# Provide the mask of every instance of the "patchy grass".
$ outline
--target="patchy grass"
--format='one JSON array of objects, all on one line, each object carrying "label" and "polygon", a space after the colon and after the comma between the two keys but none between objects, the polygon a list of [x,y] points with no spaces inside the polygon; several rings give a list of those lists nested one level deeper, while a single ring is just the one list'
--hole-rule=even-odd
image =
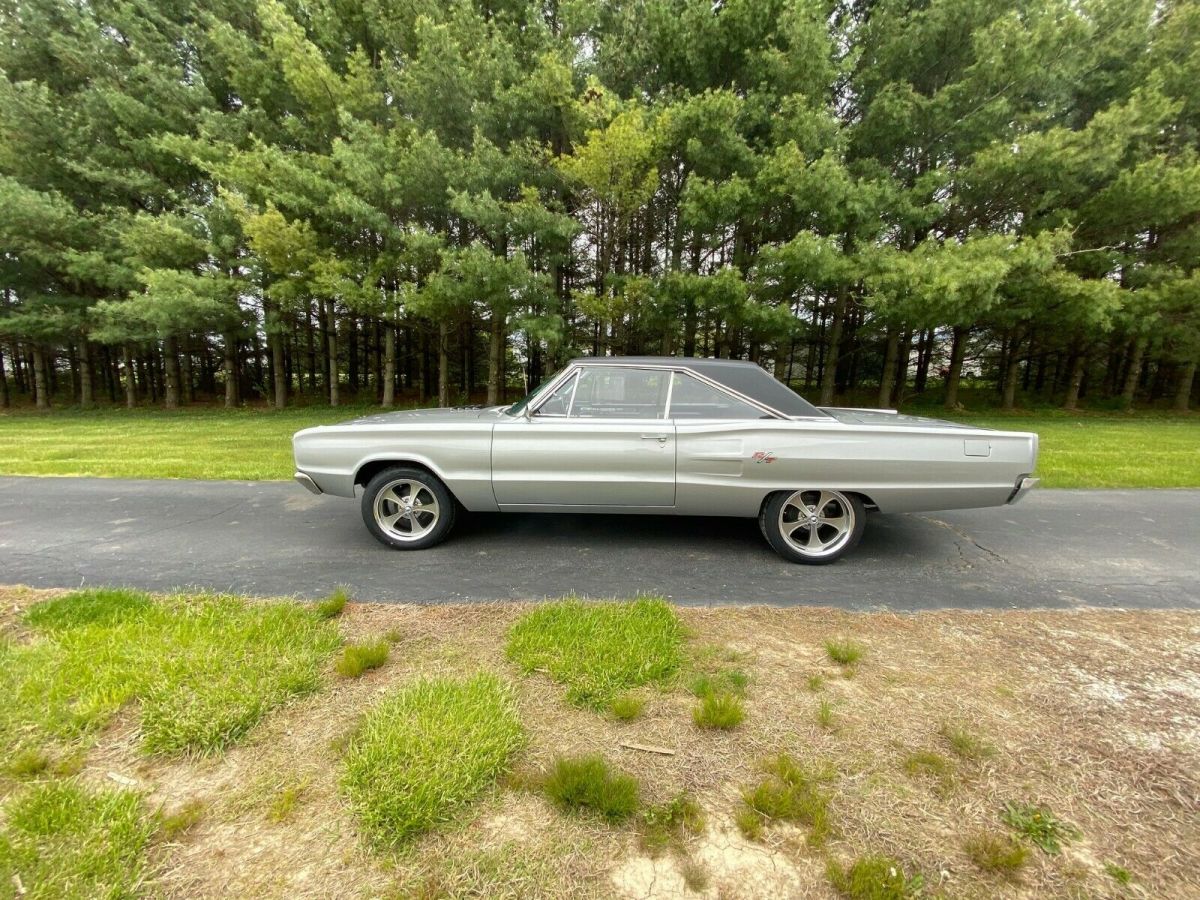
[{"label": "patchy grass", "polygon": [[944,722],[939,732],[949,745],[952,751],[962,759],[970,761],[978,761],[995,755],[995,747],[969,728]]},{"label": "patchy grass", "polygon": [[672,682],[681,666],[683,633],[674,609],[660,598],[643,598],[630,602],[588,602],[572,599],[542,605],[518,620],[510,630],[506,654],[527,673],[541,669],[566,686],[569,702],[600,711],[622,692],[648,684],[664,686]]},{"label": "patchy grass", "polygon": [[640,789],[637,780],[631,776],[614,770],[603,756],[597,755],[556,759],[543,781],[543,791],[561,809],[571,812],[584,812],[594,814],[609,822],[621,822],[629,818],[638,809]]},{"label": "patchy grass", "polygon": [[344,610],[349,599],[347,591],[343,588],[337,588],[327,597],[314,604],[315,611],[321,619],[332,619],[341,615]]},{"label": "patchy grass", "polygon": [[66,898],[125,897],[140,893],[147,871],[146,852],[156,827],[152,818],[144,813],[139,796],[129,791],[89,790],[74,780],[53,781],[31,787],[5,805],[0,836],[0,884],[14,896],[36,900]]},{"label": "patchy grass", "polygon": [[0,746],[9,750],[49,739],[70,742],[95,733],[126,705],[137,705],[143,749],[151,753],[212,753],[240,739],[269,712],[292,698],[317,689],[321,664],[340,642],[336,631],[307,610],[293,603],[256,604],[226,596],[175,597],[153,602],[146,594],[125,590],[88,590],[69,594],[31,606],[24,620],[35,636],[28,643],[0,645],[0,695],[9,698],[0,708]]},{"label": "patchy grass", "polygon": [[910,777],[928,776],[945,779],[953,775],[953,764],[944,756],[932,751],[916,751],[907,755],[903,762],[903,769]]},{"label": "patchy grass", "polygon": [[817,674],[812,674],[808,676],[807,683],[808,690],[813,693],[819,692],[823,689],[825,682],[824,676]]},{"label": "patchy grass", "polygon": [[645,698],[639,695],[630,693],[624,693],[613,698],[609,705],[609,710],[615,719],[619,721],[628,721],[639,718],[643,713],[645,705]]},{"label": "patchy grass", "polygon": [[971,836],[964,843],[964,849],[970,859],[979,869],[990,874],[1002,876],[1011,880],[1015,879],[1026,862],[1028,855],[1028,849],[1009,835],[984,830]]},{"label": "patchy grass", "polygon": [[268,805],[267,817],[271,822],[282,823],[291,819],[297,807],[311,783],[311,779],[303,777],[299,778],[293,777],[285,782],[272,796]]},{"label": "patchy grass", "polygon": [[[928,612],[905,616],[808,608],[677,608],[685,639],[682,672],[666,686],[687,688],[695,674],[744,673],[754,710],[738,730],[715,737],[691,722],[692,695],[646,687],[619,691],[648,698],[642,717],[629,725],[563,702],[564,688],[548,677],[521,678],[510,690],[529,733],[515,774],[493,790],[486,778],[478,796],[396,848],[373,844],[343,787],[348,757],[380,703],[432,676],[466,682],[480,670],[505,672],[508,631],[534,604],[421,606],[348,602],[336,624],[320,622],[311,606],[298,605],[309,621],[355,644],[402,632],[405,648],[368,679],[328,678],[322,690],[283,704],[240,742],[213,756],[142,754],[137,700],[72,746],[22,731],[20,748],[45,752],[51,765],[30,781],[0,771],[0,831],[9,839],[8,811],[32,789],[63,781],[62,768],[82,769],[77,785],[117,787],[129,777],[157,829],[143,856],[137,890],[149,896],[303,896],[317,885],[336,885],[339,894],[364,897],[639,898],[657,893],[679,897],[706,878],[705,896],[836,896],[823,868],[830,857],[844,864],[880,853],[933,881],[924,894],[969,897],[1200,896],[1200,853],[1188,799],[1195,790],[1195,737],[1200,718],[1200,663],[1194,654],[1200,615],[1182,611]],[[556,807],[542,791],[554,760],[600,755],[640,786],[637,810],[618,823]],[[37,608],[44,627],[31,626],[27,611],[55,593],[0,587],[0,655],[22,650],[78,628],[78,616],[133,636],[146,607]],[[1003,799],[1029,799],[1070,818],[1088,839],[1045,855],[1000,819]],[[816,850],[805,845],[812,827],[800,820],[770,818],[743,802],[743,793],[765,812],[793,812],[788,786],[799,783],[803,794],[824,795],[828,837]],[[823,640],[849,634],[871,649],[851,681],[824,660]],[[937,752],[953,766],[953,791],[920,773],[910,782],[902,766],[909,751]],[[983,764],[962,759],[939,732],[948,722],[995,746]],[[172,838],[162,821],[194,802],[204,818]],[[820,732],[814,714],[823,697],[837,708],[837,730]],[[761,772],[763,747],[786,751],[800,778],[775,761]],[[1014,845],[1028,855],[1017,876],[1005,874],[1003,856]],[[1104,866],[1108,860],[1137,876],[1128,890]],[[807,677],[824,671],[823,691],[805,702]],[[6,867],[0,866],[0,897],[17,891]],[[439,796],[452,778],[434,777],[424,796]],[[993,848],[967,844],[978,835],[1003,836]],[[709,822],[696,834],[691,814],[700,808]],[[318,668],[331,676],[338,643]],[[439,765],[457,762],[457,752],[434,752]],[[623,740],[669,752],[621,748]],[[421,791],[391,785],[411,802]]]},{"label": "patchy grass", "polygon": [[200,799],[192,798],[170,813],[161,810],[157,813],[158,833],[164,840],[171,841],[181,836],[197,825],[204,816],[208,806]]},{"label": "patchy grass", "polygon": [[709,873],[702,863],[692,858],[686,858],[680,865],[680,873],[688,889],[695,893],[700,893],[706,890],[710,881]]},{"label": "patchy grass", "polygon": [[865,651],[861,645],[848,639],[838,639],[836,640],[827,640],[824,645],[828,656],[833,662],[843,666],[855,666],[862,658]]},{"label": "patchy grass", "polygon": [[335,671],[344,678],[358,678],[367,671],[381,667],[388,660],[390,645],[385,639],[372,642],[346,645],[335,664]]},{"label": "patchy grass", "polygon": [[[785,753],[766,760],[762,767],[767,777],[741,795],[745,809],[739,813],[738,825],[748,837],[749,817],[743,812],[748,809],[759,818],[760,826],[757,831],[761,834],[761,826],[772,821],[785,821],[808,826],[808,843],[812,846],[821,846],[831,833],[829,806],[830,795],[825,786],[831,779],[830,773],[812,771],[802,766]],[[750,826],[750,832],[757,830]]]},{"label": "patchy grass", "polygon": [[24,779],[32,778],[42,775],[50,769],[52,761],[50,756],[39,748],[26,748],[16,753],[9,762],[6,767],[7,772],[14,777]]},{"label": "patchy grass", "polygon": [[833,705],[829,700],[823,699],[818,703],[817,716],[817,721],[819,726],[823,729],[828,731],[833,729],[835,724],[834,710]]},{"label": "patchy grass", "polygon": [[1019,834],[1029,840],[1049,855],[1061,853],[1061,844],[1082,837],[1080,830],[1072,824],[1056,817],[1050,810],[1044,807],[1027,803],[1006,803],[1002,818]]},{"label": "patchy grass", "polygon": [[700,834],[705,829],[705,819],[702,808],[688,792],[682,792],[666,803],[653,806],[643,812],[640,830],[640,846],[651,856],[656,856],[668,849],[681,850],[686,837]]},{"label": "patchy grass", "polygon": [[893,859],[876,855],[857,858],[848,868],[831,859],[827,868],[828,877],[838,893],[850,900],[904,900],[918,895],[923,885],[923,879],[918,875],[911,878],[906,875],[901,865]]},{"label": "patchy grass", "polygon": [[385,698],[368,713],[347,749],[342,784],[364,834],[376,847],[395,848],[425,831],[452,820],[497,780],[526,741],[511,689],[493,675],[479,674],[467,679],[422,679]]},{"label": "patchy grass", "polygon": [[745,720],[745,712],[743,702],[737,695],[730,693],[711,693],[703,696],[693,710],[693,721],[696,726],[703,729],[730,730],[738,727]]},{"label": "patchy grass", "polygon": [[739,697],[744,695],[749,679],[747,675],[740,670],[724,670],[713,673],[704,673],[693,676],[688,685],[689,691],[698,698],[703,698],[719,694],[731,694]]},{"label": "patchy grass", "polygon": [[1132,876],[1129,870],[1120,865],[1107,860],[1104,865],[1104,869],[1105,873],[1119,884],[1123,886],[1128,886],[1133,881]]}]

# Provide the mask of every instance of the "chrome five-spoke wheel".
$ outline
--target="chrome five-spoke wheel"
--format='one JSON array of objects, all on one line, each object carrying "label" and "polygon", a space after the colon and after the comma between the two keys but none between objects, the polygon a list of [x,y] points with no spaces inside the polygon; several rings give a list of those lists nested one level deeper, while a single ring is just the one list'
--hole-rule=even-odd
[{"label": "chrome five-spoke wheel", "polygon": [[443,484],[428,472],[416,468],[394,467],[380,472],[367,484],[362,503],[364,521],[377,539],[389,546],[400,549],[419,549],[433,545],[443,539],[453,523],[454,501]]},{"label": "chrome five-spoke wheel", "polygon": [[786,558],[799,562],[818,564],[832,562],[854,546],[861,536],[865,523],[865,512],[862,502],[857,496],[830,489],[803,489],[787,493],[776,494],[764,506],[760,519],[763,532],[774,549]]}]

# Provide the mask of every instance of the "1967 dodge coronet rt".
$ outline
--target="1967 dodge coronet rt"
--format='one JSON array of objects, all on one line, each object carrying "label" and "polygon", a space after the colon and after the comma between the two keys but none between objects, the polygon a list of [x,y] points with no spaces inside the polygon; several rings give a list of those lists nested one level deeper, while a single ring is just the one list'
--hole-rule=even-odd
[{"label": "1967 dodge coronet rt", "polygon": [[397,549],[422,549],[440,542],[451,529],[459,505],[470,511],[633,513],[757,517],[766,539],[783,558],[804,563],[830,563],[852,548],[863,534],[867,509],[888,513],[993,506],[1015,502],[1039,480],[1032,477],[1039,447],[1036,434],[988,430],[879,410],[814,407],[752,362],[660,357],[577,358],[530,396],[510,407],[420,410],[373,415],[337,425],[305,429],[294,435],[295,479],[312,492],[353,498],[360,486],[363,521],[379,541]]}]

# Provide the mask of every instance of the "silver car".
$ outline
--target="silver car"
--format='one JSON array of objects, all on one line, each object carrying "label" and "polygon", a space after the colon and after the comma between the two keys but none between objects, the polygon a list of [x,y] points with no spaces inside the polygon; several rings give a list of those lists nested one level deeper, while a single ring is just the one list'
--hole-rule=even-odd
[{"label": "silver car", "polygon": [[654,514],[757,518],[765,538],[780,555],[797,563],[830,563],[854,547],[863,533],[867,511],[904,512],[997,506],[1015,502],[1036,483],[1037,434],[989,430],[880,410],[814,407],[752,362],[664,357],[599,357],[576,359],[529,396],[510,407],[420,410],[372,415],[337,425],[308,428],[294,435],[295,479],[312,492],[352,498],[361,487],[361,511],[368,530],[383,544],[398,549],[424,549],[446,538],[460,506],[469,511]]}]

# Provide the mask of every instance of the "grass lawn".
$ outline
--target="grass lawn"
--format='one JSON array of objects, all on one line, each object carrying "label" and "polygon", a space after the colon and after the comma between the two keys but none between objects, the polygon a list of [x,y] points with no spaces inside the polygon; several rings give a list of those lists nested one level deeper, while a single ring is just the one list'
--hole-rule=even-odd
[{"label": "grass lawn", "polygon": [[[286,480],[293,474],[290,435],[303,427],[340,422],[378,409],[364,406],[332,408],[315,406],[276,411],[259,408],[232,409],[198,408],[174,411],[118,408],[101,411],[55,410],[45,415],[26,410],[0,414],[0,475],[79,475],[113,477],[260,480]],[[991,428],[1037,431],[1041,436],[1039,471],[1045,487],[1077,488],[1158,487],[1200,487],[1200,416],[1129,415],[1108,413],[1070,414],[1049,410],[1023,414],[955,414],[954,419]]]},{"label": "grass lawn", "polygon": [[[334,677],[335,655],[322,656],[320,687],[277,708],[218,755],[148,753],[119,714],[90,735],[71,767],[24,765],[0,770],[0,896],[326,897],[339,896],[536,898],[805,897],[1123,898],[1200,896],[1200,825],[1195,816],[1200,699],[1197,613],[1124,611],[853,613],[811,608],[675,608],[656,600],[591,605],[571,600],[550,604],[394,605],[348,602],[333,622],[314,607],[296,608],[314,630],[336,629],[339,640],[359,647],[386,639],[393,652],[357,677]],[[76,680],[103,679],[107,659],[140,655],[138,620],[204,607],[210,598],[154,598],[119,604],[20,588],[0,588],[0,636],[11,654],[26,653],[78,628],[110,629],[107,649]],[[738,698],[745,716],[726,729],[693,720],[697,701],[716,696]],[[642,703],[631,718],[574,695],[580,672],[606,696],[636,696]],[[215,671],[246,654],[244,640],[231,639],[208,650]],[[20,666],[0,705],[16,708],[30,668]],[[203,667],[187,683],[207,690]],[[278,608],[246,600],[243,611]]]}]

